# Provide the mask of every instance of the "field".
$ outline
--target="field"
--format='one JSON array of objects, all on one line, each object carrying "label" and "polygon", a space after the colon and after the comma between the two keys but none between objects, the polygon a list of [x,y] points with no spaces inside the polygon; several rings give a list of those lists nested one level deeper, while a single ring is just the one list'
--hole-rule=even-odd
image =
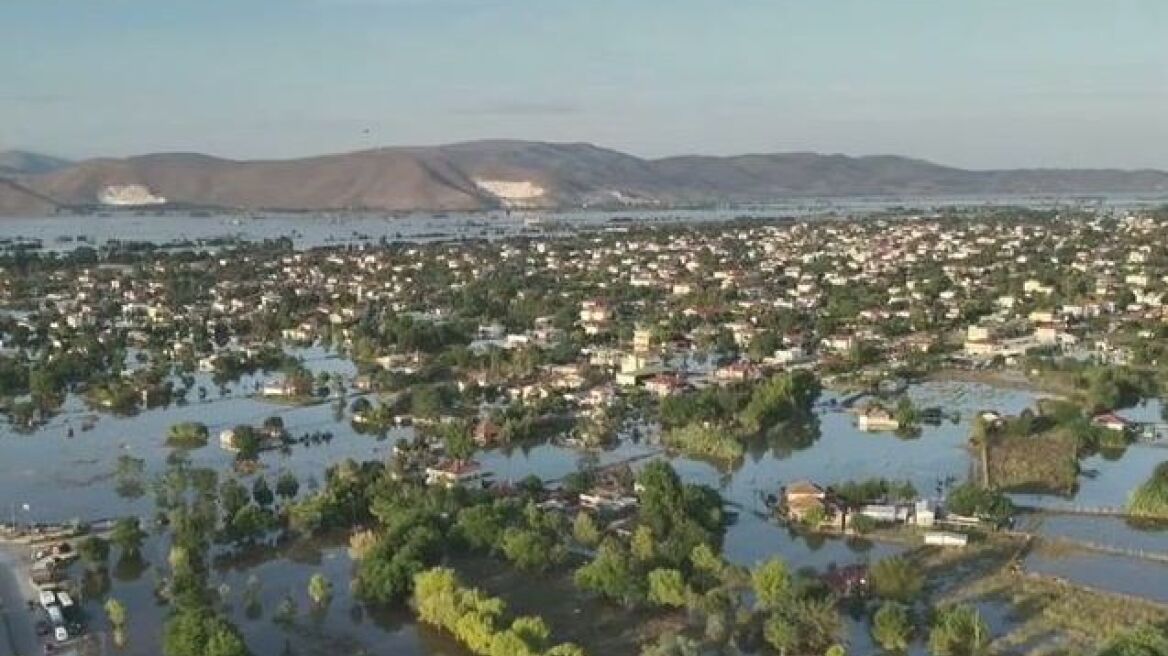
[{"label": "field", "polygon": [[1070,495],[1076,490],[1078,474],[1077,443],[1073,436],[1060,428],[1030,436],[996,435],[988,442],[987,453],[990,484],[1005,491]]}]

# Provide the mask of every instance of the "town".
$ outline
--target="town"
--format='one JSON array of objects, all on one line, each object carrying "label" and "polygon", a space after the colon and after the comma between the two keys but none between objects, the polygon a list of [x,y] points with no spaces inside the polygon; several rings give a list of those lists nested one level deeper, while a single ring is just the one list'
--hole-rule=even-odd
[{"label": "town", "polygon": [[[886,212],[864,219],[740,220],[655,225],[619,223],[484,239],[373,241],[297,250],[290,239],[165,248],[134,242],[85,243],[59,254],[11,243],[0,256],[0,396],[19,468],[75,444],[115,471],[84,484],[75,470],[20,489],[15,468],[2,497],[14,506],[2,534],[46,650],[139,644],[144,653],[195,654],[172,645],[263,641],[276,652],[286,640],[241,618],[262,606],[260,586],[232,572],[306,544],[352,563],[350,581],[313,571],[303,614],[300,583],[267,606],[281,631],[326,616],[335,596],[374,608],[406,607],[477,654],[865,653],[921,645],[931,653],[1128,653],[1168,623],[1168,552],[1162,542],[1168,499],[1168,413],[1154,413],[1168,380],[1167,211],[1070,207],[1046,211],[1008,206]],[[108,571],[112,543],[121,557],[115,570],[152,571],[161,611],[127,603]],[[1146,568],[1134,588],[1110,589],[1101,582],[1116,562]],[[1067,552],[1104,574],[1077,580],[1057,564]],[[91,487],[98,507],[71,498],[60,512],[43,510]],[[165,622],[161,648],[134,625]],[[1048,609],[1029,621],[1003,598]],[[458,620],[485,603],[473,628]],[[572,626],[582,608],[597,625]],[[826,543],[831,563],[813,554]]]}]

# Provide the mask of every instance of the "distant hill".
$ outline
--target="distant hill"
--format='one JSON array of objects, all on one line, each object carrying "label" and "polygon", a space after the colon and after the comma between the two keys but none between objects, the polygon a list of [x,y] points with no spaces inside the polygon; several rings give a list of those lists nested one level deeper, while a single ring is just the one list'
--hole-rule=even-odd
[{"label": "distant hill", "polygon": [[394,147],[298,159],[239,161],[185,153],[156,154],[120,159],[95,159],[69,164],[58,160],[14,159],[14,184],[0,186],[0,213],[26,212],[34,197],[40,205],[91,206],[106,203],[162,202],[201,207],[288,210],[471,210],[501,207],[660,206],[716,202],[758,202],[792,197],[902,195],[1168,193],[1168,172],[1151,170],[1022,170],[970,171],[897,156],[854,157],[811,153],[756,154],[727,157],[695,156],[645,159],[588,144],[490,140],[431,147]]},{"label": "distant hill", "polygon": [[72,163],[67,160],[41,154],[17,150],[0,151],[0,176],[6,177],[30,174],[42,174],[63,168]]}]

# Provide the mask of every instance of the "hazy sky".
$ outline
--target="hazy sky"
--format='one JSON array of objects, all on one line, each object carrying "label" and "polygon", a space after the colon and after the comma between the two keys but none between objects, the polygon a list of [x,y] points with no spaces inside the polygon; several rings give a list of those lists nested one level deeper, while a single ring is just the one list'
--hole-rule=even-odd
[{"label": "hazy sky", "polygon": [[1149,0],[324,0],[0,0],[0,148],[23,147],[66,156],[123,155],[162,150],[202,151],[232,157],[283,157],[394,144],[427,144],[491,137],[593,142],[642,155],[810,150],[854,154],[897,153],[968,167],[1047,166],[1168,167],[1168,0]]}]

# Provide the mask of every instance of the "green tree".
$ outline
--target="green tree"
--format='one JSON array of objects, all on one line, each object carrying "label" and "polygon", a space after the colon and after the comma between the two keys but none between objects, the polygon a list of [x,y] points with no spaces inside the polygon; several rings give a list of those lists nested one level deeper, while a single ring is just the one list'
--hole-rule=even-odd
[{"label": "green tree", "polygon": [[102,538],[97,536],[91,535],[81,541],[78,547],[79,553],[84,560],[92,566],[100,566],[105,565],[109,557],[110,549],[109,542]]},{"label": "green tree", "polygon": [[249,503],[250,497],[248,490],[237,480],[233,478],[226,478],[220,486],[219,493],[219,501],[224,517],[229,520],[233,517],[245,506]]},{"label": "green tree", "polygon": [[317,607],[322,607],[327,606],[332,597],[332,585],[330,581],[320,573],[314,573],[309,581],[308,588],[308,594],[310,598]]},{"label": "green tree", "polygon": [[602,535],[595,521],[589,513],[585,512],[579,512],[576,517],[573,523],[573,535],[576,541],[583,546],[591,548],[599,544]]},{"label": "green tree", "polygon": [[878,609],[874,615],[871,628],[872,638],[884,649],[891,652],[905,652],[911,639],[913,625],[907,606],[886,600]]},{"label": "green tree", "polygon": [[136,557],[140,555],[142,544],[147,535],[140,527],[140,520],[135,516],[118,519],[111,534],[111,542],[121,550],[123,557]]},{"label": "green tree", "polygon": [[113,597],[109,597],[105,602],[104,607],[108,619],[113,630],[113,635],[115,643],[120,647],[125,645],[126,641],[126,636],[125,632],[127,620],[127,612],[125,606],[120,601]]},{"label": "green tree", "polygon": [[277,495],[286,501],[293,499],[298,494],[300,486],[299,482],[294,474],[290,471],[283,471],[278,477],[275,490]]},{"label": "green tree", "polygon": [[507,513],[501,505],[488,503],[470,506],[459,510],[455,523],[455,532],[472,550],[490,551],[500,547],[502,535],[507,523]]},{"label": "green tree", "polygon": [[634,531],[630,543],[630,552],[637,561],[643,564],[652,562],[656,556],[656,545],[654,540],[652,531],[646,526],[638,526]]},{"label": "green tree", "polygon": [[262,443],[259,435],[251,425],[238,425],[232,429],[234,435],[233,442],[236,449],[236,460],[243,462],[257,460],[262,447]]},{"label": "green tree", "polygon": [[785,603],[773,610],[764,623],[764,640],[780,653],[793,654],[808,654],[823,653],[835,644],[841,626],[839,616],[832,602],[827,599],[798,599]]},{"label": "green tree", "polygon": [[688,604],[690,592],[685,582],[682,572],[676,569],[659,568],[652,571],[648,574],[648,598],[650,602],[662,606],[683,607]]},{"label": "green tree", "polygon": [[265,477],[261,475],[254,482],[252,488],[252,497],[261,508],[269,508],[274,501],[274,495]]},{"label": "green tree", "polygon": [[769,560],[755,569],[752,574],[752,585],[758,604],[764,609],[773,609],[789,602],[792,595],[792,576],[786,563],[778,557]]},{"label": "green tree", "polygon": [[988,646],[991,635],[988,626],[974,607],[960,605],[941,609],[937,611],[929,637],[930,652],[935,656],[981,656],[988,653]]},{"label": "green tree", "polygon": [[566,552],[563,546],[557,543],[555,535],[548,532],[512,527],[503,531],[502,550],[505,556],[520,569],[525,571],[542,572],[563,561],[566,556]]},{"label": "green tree", "polygon": [[576,584],[583,589],[595,592],[609,599],[628,606],[634,605],[641,601],[645,595],[640,577],[636,573],[631,557],[623,545],[610,537],[602,542],[594,559],[577,570],[574,577]]}]

